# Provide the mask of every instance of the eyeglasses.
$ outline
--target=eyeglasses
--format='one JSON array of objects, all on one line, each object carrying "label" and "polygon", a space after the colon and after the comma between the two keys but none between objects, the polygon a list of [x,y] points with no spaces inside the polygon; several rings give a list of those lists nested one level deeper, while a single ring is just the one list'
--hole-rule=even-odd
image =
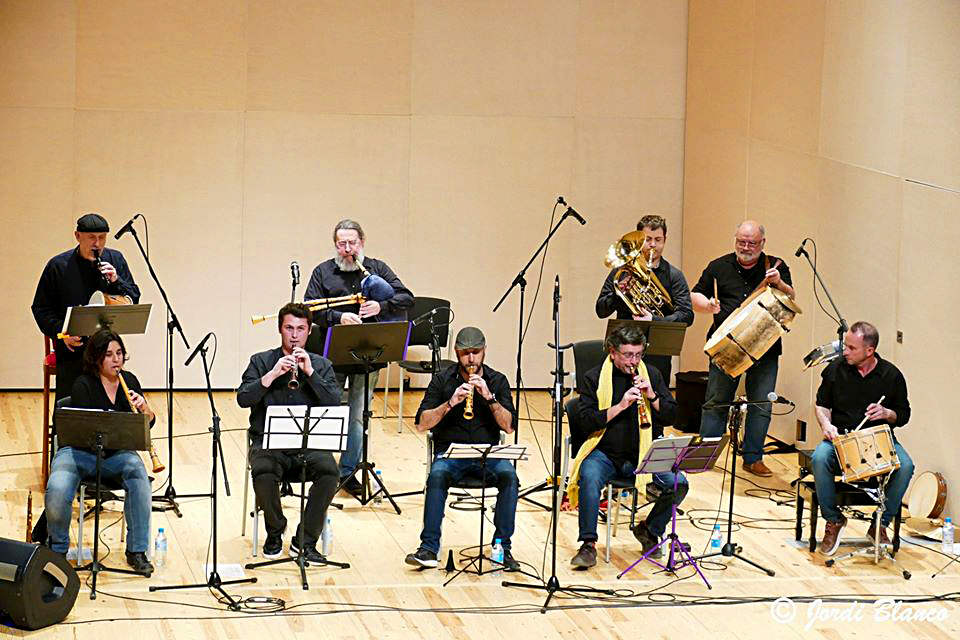
[{"label": "eyeglasses", "polygon": [[643,356],[643,352],[628,352],[626,353],[619,350],[617,352],[620,357],[626,360],[640,361]]},{"label": "eyeglasses", "polygon": [[338,248],[345,249],[349,247],[354,247],[360,245],[360,240],[349,240],[347,241],[337,241],[334,245]]},{"label": "eyeglasses", "polygon": [[735,239],[737,247],[754,248],[759,247],[762,242],[762,240],[758,242],[743,240],[739,238]]}]

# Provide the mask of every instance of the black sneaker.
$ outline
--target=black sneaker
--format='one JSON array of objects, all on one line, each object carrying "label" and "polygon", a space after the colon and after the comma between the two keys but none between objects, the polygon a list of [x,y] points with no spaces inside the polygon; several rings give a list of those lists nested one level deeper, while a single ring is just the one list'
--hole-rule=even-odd
[{"label": "black sneaker", "polygon": [[508,549],[503,549],[503,566],[505,571],[512,572],[520,570],[520,564],[512,555],[511,551]]},{"label": "black sneaker", "polygon": [[571,560],[571,565],[575,567],[585,569],[595,566],[597,562],[597,553],[595,543],[587,541],[582,543],[578,552]]},{"label": "black sneaker", "polygon": [[420,568],[436,568],[438,565],[438,559],[437,554],[422,547],[419,547],[415,553],[408,554],[405,559],[406,564]]},{"label": "black sneaker", "polygon": [[283,546],[282,539],[282,532],[275,534],[268,534],[262,550],[264,557],[268,559],[275,559],[281,555]]},{"label": "black sneaker", "polygon": [[153,566],[148,559],[145,552],[133,552],[127,551],[125,555],[127,564],[132,567],[134,571],[147,577],[151,576],[154,570]]},{"label": "black sneaker", "polygon": [[652,534],[647,528],[645,521],[641,521],[632,528],[632,532],[642,547],[642,551],[644,555],[656,547],[656,549],[647,557],[658,558],[662,557],[662,546],[657,546],[660,542],[659,537]]},{"label": "black sneaker", "polygon": [[[321,563],[326,562],[325,556],[318,552],[314,544],[304,543],[304,557],[307,562]],[[289,557],[298,558],[300,549],[298,536],[294,536],[291,540],[289,547]]]},{"label": "black sneaker", "polygon": [[362,495],[362,484],[357,480],[356,476],[351,476],[343,485],[341,489],[354,496],[358,496]]}]

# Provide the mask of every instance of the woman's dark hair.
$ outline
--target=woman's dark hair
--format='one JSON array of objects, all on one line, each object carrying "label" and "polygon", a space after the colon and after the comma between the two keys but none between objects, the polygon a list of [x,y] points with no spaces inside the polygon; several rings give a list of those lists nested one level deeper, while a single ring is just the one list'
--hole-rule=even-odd
[{"label": "woman's dark hair", "polygon": [[100,372],[100,366],[103,360],[111,342],[115,341],[119,344],[123,357],[125,363],[128,358],[127,353],[122,339],[120,335],[113,331],[108,329],[103,329],[94,334],[88,342],[85,348],[83,356],[83,371],[94,376],[99,376]]}]

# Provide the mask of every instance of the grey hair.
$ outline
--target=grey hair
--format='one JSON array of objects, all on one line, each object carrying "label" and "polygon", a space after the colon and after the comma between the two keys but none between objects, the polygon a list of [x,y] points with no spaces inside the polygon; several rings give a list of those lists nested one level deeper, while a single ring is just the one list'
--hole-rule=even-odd
[{"label": "grey hair", "polygon": [[352,230],[357,232],[361,241],[365,241],[365,234],[359,223],[350,219],[344,219],[337,223],[333,231],[333,241],[337,242],[337,232],[341,230]]},{"label": "grey hair", "polygon": [[[759,230],[762,238],[765,238],[765,227],[761,224],[756,224]],[[740,231],[741,228],[746,221],[743,221],[736,226],[735,230],[735,234]]]},{"label": "grey hair", "polygon": [[875,349],[877,348],[879,341],[879,333],[877,327],[870,323],[865,321],[857,321],[850,327],[850,331],[859,335],[863,341],[865,345],[869,346]]}]

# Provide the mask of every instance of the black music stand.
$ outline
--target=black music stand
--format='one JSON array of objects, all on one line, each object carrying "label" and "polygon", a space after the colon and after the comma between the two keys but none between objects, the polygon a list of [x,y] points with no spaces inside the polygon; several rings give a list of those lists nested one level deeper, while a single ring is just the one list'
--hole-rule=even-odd
[{"label": "black music stand", "polygon": [[[304,405],[300,406],[268,406],[268,415],[264,426],[263,449],[280,450],[297,449],[301,484],[299,514],[298,553],[296,557],[280,558],[245,565],[246,570],[292,562],[299,566],[303,591],[309,589],[306,574],[306,567],[311,565],[334,566],[340,568],[349,568],[350,564],[328,560],[307,562],[303,537],[305,532],[304,516],[305,512],[306,454],[308,450],[337,451],[342,452],[345,448],[348,431],[349,413],[340,411],[341,407],[326,408]],[[311,416],[311,411],[314,407],[322,412],[320,416]]]},{"label": "black music stand", "polygon": [[[652,320],[610,319],[607,324],[605,335],[605,339],[609,337],[611,333],[622,326],[633,326],[638,328],[647,336],[647,345],[644,355],[665,356],[673,356],[680,355],[687,325],[683,323],[658,320]],[[669,379],[664,382],[669,386]]]},{"label": "black music stand", "polygon": [[105,566],[100,563],[98,555],[99,549],[101,474],[103,451],[107,449],[141,451],[148,451],[150,447],[150,429],[148,416],[142,413],[120,412],[89,409],[62,408],[55,411],[58,430],[58,440],[61,447],[66,446],[95,450],[96,456],[94,526],[94,543],[91,563],[77,568],[77,571],[90,571],[92,575],[90,599],[96,599],[97,575],[102,571],[132,575],[145,575],[136,571]]},{"label": "black music stand", "polygon": [[[454,443],[449,445],[447,449],[441,456],[451,459],[468,459],[479,458],[481,466],[481,475],[480,521],[478,551],[477,555],[467,558],[468,562],[443,583],[445,587],[460,575],[475,566],[476,570],[471,572],[478,576],[493,572],[503,568],[502,564],[498,563],[483,553],[484,539],[484,524],[487,509],[485,500],[487,483],[487,473],[486,460],[491,459],[507,459],[515,462],[527,458],[526,447],[521,445],[482,444],[460,444]],[[492,565],[490,569],[484,571],[482,563],[485,559]]]},{"label": "black music stand", "polygon": [[[359,472],[361,476],[361,493],[353,496],[363,505],[367,504],[380,494],[387,498],[398,515],[402,512],[379,476],[374,473],[375,464],[368,460],[369,430],[369,420],[372,414],[369,408],[369,373],[375,369],[381,368],[389,363],[405,359],[411,328],[410,322],[381,322],[375,323],[332,326],[328,328],[323,355],[331,361],[335,368],[348,373],[362,372],[364,376],[364,406],[362,416],[362,455],[360,463],[339,484],[338,491]],[[376,491],[370,492],[368,482],[371,477],[380,486]]]},{"label": "black music stand", "polygon": [[[635,473],[662,473],[668,471],[674,473],[674,496],[676,496],[679,482],[679,472],[696,473],[704,472],[713,468],[728,439],[726,435],[714,438],[704,438],[689,436],[659,439],[653,442]],[[618,580],[645,559],[664,570],[674,573],[685,566],[693,566],[708,588],[712,588],[702,572],[696,559],[687,551],[676,532],[677,518],[677,503],[672,503],[671,532],[658,544],[617,575]],[[669,544],[669,552],[666,564],[661,564],[652,558],[652,554],[665,544]],[[683,557],[681,563],[674,560]]]}]

